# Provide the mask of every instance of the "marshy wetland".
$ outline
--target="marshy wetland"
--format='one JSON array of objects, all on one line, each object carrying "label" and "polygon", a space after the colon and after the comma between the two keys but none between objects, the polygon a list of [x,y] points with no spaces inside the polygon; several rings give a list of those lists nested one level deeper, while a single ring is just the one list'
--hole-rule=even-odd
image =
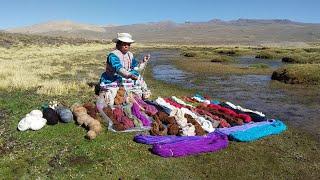
[{"label": "marshy wetland", "polygon": [[[113,133],[106,130],[93,141],[89,141],[84,138],[86,130],[72,123],[45,127],[39,131],[18,132],[16,128],[20,119],[33,109],[39,108],[42,103],[57,100],[70,106],[75,102],[94,102],[94,89],[87,84],[98,81],[100,75],[104,70],[105,55],[115,45],[104,42],[95,42],[46,39],[21,36],[11,43],[10,38],[0,41],[0,113],[0,175],[9,178],[98,178],[102,176],[112,179],[150,179],[157,177],[180,179],[249,178],[278,178],[319,179],[320,164],[319,123],[319,105],[320,99],[319,90],[319,64],[316,58],[309,62],[308,57],[317,57],[318,47],[307,48],[219,47],[210,47],[134,44],[133,49],[139,58],[143,53],[151,53],[152,59],[144,73],[144,77],[153,94],[153,98],[158,96],[191,95],[196,92],[206,93],[214,99],[225,100],[264,112],[271,118],[281,118],[288,126],[288,130],[282,134],[265,138],[251,143],[230,142],[229,147],[223,151],[182,158],[166,159],[153,155],[148,151],[148,147],[131,141],[135,133]],[[279,60],[293,53],[303,57],[307,60],[300,61],[297,59],[289,65]],[[276,71],[282,72],[288,79],[279,81],[271,80],[272,73]],[[273,58],[255,61],[255,56],[264,53]],[[306,73],[309,69],[316,73],[310,74]]]},{"label": "marshy wetland", "polygon": [[[185,53],[182,53],[178,50],[161,50],[150,53],[154,55],[154,59],[151,63],[154,78],[172,84],[178,84],[183,87],[188,88],[193,88],[200,92],[208,95],[213,98],[234,102],[243,106],[262,111],[267,114],[269,118],[274,118],[283,120],[296,127],[302,129],[311,133],[319,139],[320,135],[320,125],[318,115],[320,112],[320,95],[319,86],[315,85],[295,84],[287,84],[271,79],[272,72],[284,68],[287,64],[277,57],[277,59],[265,59],[257,58],[253,55],[248,55],[248,50],[246,55],[235,56],[227,62],[211,62],[209,57],[200,57],[201,59],[194,57],[190,57],[184,58]],[[198,64],[195,65],[193,61],[198,61]],[[222,72],[224,67],[227,73]],[[212,67],[208,68],[211,64]],[[319,71],[314,73],[320,73]]]}]

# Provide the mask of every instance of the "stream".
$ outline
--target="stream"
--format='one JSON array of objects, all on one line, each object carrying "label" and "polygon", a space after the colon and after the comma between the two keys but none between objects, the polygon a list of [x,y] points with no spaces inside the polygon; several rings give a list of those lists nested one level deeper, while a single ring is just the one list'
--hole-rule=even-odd
[{"label": "stream", "polygon": [[[170,61],[175,58],[179,58],[180,54],[178,50],[171,50],[165,49],[161,50],[148,51],[152,57],[150,64],[154,78],[168,83],[177,84],[187,88],[194,88],[201,93],[208,95],[214,99],[229,101],[237,105],[247,108],[260,111],[266,114],[268,118],[273,118],[282,120],[288,124],[308,132],[316,137],[320,141],[320,115],[320,92],[318,88],[313,86],[289,85],[285,85],[275,81],[271,80],[271,75],[229,75],[215,76],[209,75],[205,77],[181,70],[175,67]],[[283,65],[280,60],[262,60],[247,56],[236,58],[237,66],[246,67],[252,64],[262,63],[267,64],[270,68],[275,69]]]}]

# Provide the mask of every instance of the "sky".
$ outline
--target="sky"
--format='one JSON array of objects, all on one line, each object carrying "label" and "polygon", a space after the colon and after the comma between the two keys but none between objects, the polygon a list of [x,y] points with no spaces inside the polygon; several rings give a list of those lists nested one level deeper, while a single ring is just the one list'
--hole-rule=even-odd
[{"label": "sky", "polygon": [[114,25],[124,25],[140,23],[155,22],[171,20],[178,23],[182,23],[186,21],[199,22],[208,21],[212,19],[231,20],[235,20],[240,18],[253,19],[289,19],[295,21],[313,23],[320,23],[320,0],[157,0],[69,0],[0,0],[0,29],[4,29],[31,25],[51,21],[69,20],[80,23],[103,25],[113,24]]}]

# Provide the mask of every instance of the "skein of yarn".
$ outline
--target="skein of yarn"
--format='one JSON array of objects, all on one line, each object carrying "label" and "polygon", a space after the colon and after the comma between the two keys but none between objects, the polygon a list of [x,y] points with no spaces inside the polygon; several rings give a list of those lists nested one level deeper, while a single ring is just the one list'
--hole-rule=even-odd
[{"label": "skein of yarn", "polygon": [[43,119],[44,117],[47,121],[47,124],[50,125],[54,125],[58,123],[59,119],[59,117],[56,111],[53,109],[49,107],[50,108],[45,108],[43,111]]}]

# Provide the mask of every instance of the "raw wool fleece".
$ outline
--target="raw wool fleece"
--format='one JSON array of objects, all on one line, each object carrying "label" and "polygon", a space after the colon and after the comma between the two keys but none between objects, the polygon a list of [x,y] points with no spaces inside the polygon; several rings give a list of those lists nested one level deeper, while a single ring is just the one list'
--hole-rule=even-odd
[{"label": "raw wool fleece", "polygon": [[62,106],[58,106],[56,109],[56,111],[59,116],[61,121],[67,123],[72,122],[73,120],[73,115],[71,111],[71,110],[66,107]]},{"label": "raw wool fleece", "polygon": [[17,127],[19,131],[25,131],[29,129],[36,130],[38,130],[45,126],[47,120],[43,118],[43,113],[39,110],[33,110],[28,114],[18,123],[18,127]]},{"label": "raw wool fleece", "polygon": [[59,116],[55,110],[49,107],[50,108],[45,108],[43,111],[43,119],[44,117],[47,121],[47,124],[50,125],[54,125],[58,123],[60,118],[59,117]]},{"label": "raw wool fleece", "polygon": [[91,140],[95,138],[102,130],[102,127],[99,121],[93,118],[89,115],[88,116],[86,108],[80,105],[76,104],[72,106],[72,110],[77,119],[77,123],[80,125],[85,125],[89,130],[87,133],[87,138]]}]

